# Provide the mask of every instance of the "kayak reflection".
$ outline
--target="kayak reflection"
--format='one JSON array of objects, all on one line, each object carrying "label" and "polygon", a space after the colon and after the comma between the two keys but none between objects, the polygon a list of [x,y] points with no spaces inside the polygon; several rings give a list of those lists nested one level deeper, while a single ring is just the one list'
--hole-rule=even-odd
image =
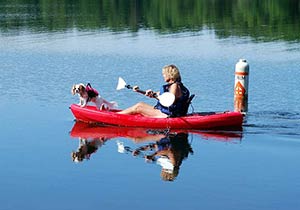
[{"label": "kayak reflection", "polygon": [[95,124],[89,124],[81,122],[76,122],[70,132],[70,137],[79,138],[79,145],[76,151],[73,151],[71,155],[74,162],[81,162],[90,159],[91,155],[98,151],[108,140],[116,138],[124,138],[131,140],[136,144],[147,144],[136,149],[132,149],[121,142],[117,139],[118,151],[122,153],[130,153],[136,156],[140,156],[144,158],[149,162],[153,162],[162,166],[162,176],[164,180],[174,180],[178,175],[180,166],[183,160],[189,156],[193,151],[189,143],[188,139],[193,137],[195,135],[199,136],[203,139],[209,140],[226,141],[242,140],[242,131],[210,131],[188,130],[156,130],[144,128],[123,127],[111,126],[102,126]]},{"label": "kayak reflection", "polygon": [[130,152],[134,156],[140,156],[146,159],[147,162],[151,162],[156,163],[162,167],[161,172],[161,178],[165,181],[174,181],[177,176],[178,176],[180,167],[182,163],[182,161],[188,158],[189,154],[193,154],[193,150],[188,140],[188,133],[178,133],[174,134],[170,133],[164,137],[154,143],[150,143],[133,150],[130,147],[126,146],[121,142],[117,141],[118,147],[118,151],[121,153],[126,153]]},{"label": "kayak reflection", "polygon": [[136,127],[125,127],[111,126],[107,126],[96,124],[90,124],[78,121],[76,121],[71,131],[70,132],[70,136],[76,138],[86,138],[84,139],[91,138],[89,139],[96,138],[103,138],[108,139],[117,138],[121,137],[130,139],[135,142],[139,142],[144,141],[163,138],[165,133],[187,133],[199,136],[203,139],[209,140],[226,141],[241,141],[242,137],[242,128],[235,130],[206,130],[208,131],[202,130],[198,130],[174,129],[170,130],[162,129],[164,130],[158,129],[152,129],[140,127],[134,128]]},{"label": "kayak reflection", "polygon": [[155,130],[151,130],[144,128],[123,127],[113,126],[102,126],[95,124],[89,124],[82,122],[75,122],[74,126],[70,132],[70,136],[72,137],[79,138],[92,139],[103,138],[107,140],[109,139],[121,137],[130,139],[136,142],[146,141],[155,139],[159,139],[165,136],[163,135],[164,130],[159,131],[159,130],[153,131]]},{"label": "kayak reflection", "polygon": [[138,142],[154,140],[158,140],[165,136],[163,133],[157,132],[152,132],[146,129],[142,128],[132,128],[109,126],[101,126],[93,124],[89,124],[81,122],[76,122],[70,132],[70,136],[74,137],[79,139],[79,145],[76,151],[72,151],[71,156],[73,162],[81,162],[86,159],[86,160],[90,159],[91,155],[95,153],[99,148],[103,146],[105,142],[109,140],[114,138],[121,137],[127,138],[133,140],[134,142]]}]

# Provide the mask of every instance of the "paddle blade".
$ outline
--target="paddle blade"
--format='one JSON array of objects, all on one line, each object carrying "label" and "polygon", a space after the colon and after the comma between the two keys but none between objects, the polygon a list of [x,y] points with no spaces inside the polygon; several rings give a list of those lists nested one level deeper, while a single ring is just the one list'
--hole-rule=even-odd
[{"label": "paddle blade", "polygon": [[115,89],[120,90],[126,87],[126,82],[120,77],[119,76],[117,88]]},{"label": "paddle blade", "polygon": [[174,103],[175,99],[175,95],[169,92],[167,92],[163,93],[164,94],[158,96],[157,99],[159,100],[160,104],[166,107],[168,107],[172,105]]},{"label": "paddle blade", "polygon": [[118,151],[120,153],[125,153],[126,152],[123,142],[117,141]]}]

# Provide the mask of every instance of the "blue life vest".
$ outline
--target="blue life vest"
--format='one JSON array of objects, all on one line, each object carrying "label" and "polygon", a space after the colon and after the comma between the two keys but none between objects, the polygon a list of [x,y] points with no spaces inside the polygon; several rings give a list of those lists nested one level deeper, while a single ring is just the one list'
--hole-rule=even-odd
[{"label": "blue life vest", "polygon": [[[166,114],[171,117],[175,117],[184,116],[187,114],[187,110],[186,108],[187,104],[190,94],[189,90],[180,82],[177,82],[181,89],[182,95],[179,99],[176,99],[174,103],[169,107],[166,107],[160,104],[158,100],[157,105],[156,103],[155,108]],[[171,84],[166,84],[161,87],[160,92],[161,94],[165,92],[168,92]]]},{"label": "blue life vest", "polygon": [[169,137],[165,137],[161,139],[156,143],[157,145],[157,147],[158,151],[167,150],[165,149],[171,148],[171,142]]}]

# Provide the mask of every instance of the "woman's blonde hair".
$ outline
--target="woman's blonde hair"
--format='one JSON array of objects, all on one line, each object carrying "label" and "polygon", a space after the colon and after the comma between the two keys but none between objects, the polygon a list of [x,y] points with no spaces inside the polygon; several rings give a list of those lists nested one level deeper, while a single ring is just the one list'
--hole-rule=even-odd
[{"label": "woman's blonde hair", "polygon": [[179,173],[179,166],[175,166],[173,170],[174,171],[171,171],[163,169],[161,170],[161,174],[160,174],[163,181],[174,181],[178,175]]},{"label": "woman's blonde hair", "polygon": [[177,82],[181,82],[181,78],[179,70],[175,65],[171,64],[171,65],[164,66],[162,70],[162,73],[171,79]]}]

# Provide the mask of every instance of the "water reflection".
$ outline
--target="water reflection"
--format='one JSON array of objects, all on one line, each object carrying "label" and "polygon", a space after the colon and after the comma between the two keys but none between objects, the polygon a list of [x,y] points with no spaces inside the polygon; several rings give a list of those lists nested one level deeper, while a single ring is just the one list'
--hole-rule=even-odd
[{"label": "water reflection", "polygon": [[76,151],[72,151],[71,155],[73,162],[81,162],[85,159],[88,160],[92,154],[96,152],[99,148],[103,146],[105,142],[111,139],[121,137],[130,139],[134,142],[140,142],[144,141],[157,140],[166,136],[162,133],[158,132],[149,132],[149,130],[142,128],[129,128],[123,127],[105,126],[101,126],[93,125],[81,122],[76,122],[73,127],[70,133],[71,137],[79,138],[79,145]]},{"label": "water reflection", "polygon": [[126,138],[131,140],[135,143],[139,143],[149,141],[156,141],[164,137],[168,134],[173,133],[188,133],[192,136],[197,136],[205,140],[210,140],[232,142],[240,142],[243,136],[243,132],[242,128],[235,128],[235,130],[182,130],[178,129],[168,130],[155,130],[147,128],[137,127],[139,128],[129,127],[106,126],[95,124],[88,124],[80,121],[76,121],[72,128],[70,132],[70,136],[74,138],[93,139],[101,138],[106,141],[109,139],[118,138]]},{"label": "water reflection", "polygon": [[212,1],[202,0],[154,0],[150,1],[146,0],[135,0],[131,1],[109,0],[76,1],[68,0],[61,1],[45,0],[19,0],[11,1],[5,0],[0,2],[0,33],[12,33],[17,35],[24,31],[29,31],[35,33],[45,32],[70,31],[74,29],[81,31],[87,31],[108,30],[114,32],[121,32],[126,31],[136,33],[139,29],[154,30],[160,33],[176,33],[184,31],[197,32],[207,28],[214,30],[217,36],[221,38],[233,36],[244,37],[251,37],[255,40],[260,41],[272,41],[277,40],[300,41],[300,2],[297,0],[284,0],[256,1],[216,0]]},{"label": "water reflection", "polygon": [[101,138],[106,139],[106,141],[109,139],[117,138],[121,137],[129,139],[135,142],[147,141],[164,137],[163,131],[155,131],[144,128],[121,127],[113,126],[100,126],[96,124],[89,124],[81,122],[75,122],[74,126],[70,132],[70,136],[72,137],[79,138],[92,139]]},{"label": "water reflection", "polygon": [[118,142],[118,151],[122,153],[129,152],[134,156],[140,156],[146,159],[147,162],[156,163],[161,166],[161,176],[162,180],[167,181],[174,181],[177,176],[178,176],[181,164],[183,160],[188,158],[189,154],[193,154],[193,150],[189,142],[188,137],[188,133],[167,133],[164,137],[153,143],[146,144],[135,149],[134,150],[127,146],[124,146],[123,142]]},{"label": "water reflection", "polygon": [[71,154],[72,160],[75,162],[81,162],[85,159],[90,159],[90,156],[98,150],[104,143],[104,142],[109,139],[103,137],[87,138],[83,138],[79,137],[79,145],[77,151],[73,151]]},{"label": "water reflection", "polygon": [[[116,139],[117,145],[117,149],[119,153],[129,154],[135,157],[140,157],[146,160],[147,163],[155,163],[161,166],[161,178],[166,181],[171,181],[175,180],[179,173],[182,162],[188,158],[190,154],[194,154],[191,143],[195,135],[205,140],[213,140],[231,142],[240,142],[242,138],[242,131],[219,131],[177,130],[155,130],[144,128],[137,128],[93,125],[81,122],[76,122],[70,132],[70,136],[74,138],[79,138],[79,144],[77,151],[73,151],[71,154],[73,162],[81,162],[90,159],[91,155],[95,153],[109,140]],[[120,139],[123,138],[131,140],[134,146],[124,145],[126,144]]]}]

